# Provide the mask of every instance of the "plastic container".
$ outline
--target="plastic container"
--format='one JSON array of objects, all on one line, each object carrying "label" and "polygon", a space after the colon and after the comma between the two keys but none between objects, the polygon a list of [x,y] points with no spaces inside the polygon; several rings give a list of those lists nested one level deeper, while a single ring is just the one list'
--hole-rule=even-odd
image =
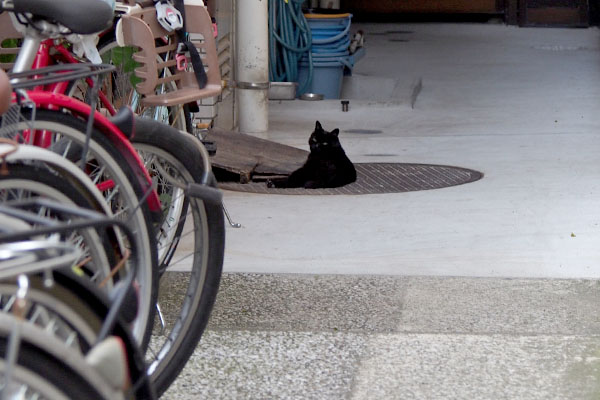
[{"label": "plastic container", "polygon": [[350,21],[352,17],[352,14],[347,13],[343,14],[304,14],[311,29],[329,29],[339,27],[345,27],[350,24]]},{"label": "plastic container", "polygon": [[[349,55],[351,14],[345,14],[309,14],[305,15],[311,29],[312,43],[311,51],[313,66],[312,84],[304,92],[323,94],[325,99],[340,99],[344,70],[353,68],[353,60]],[[304,55],[299,64],[298,75],[299,82],[306,82],[310,71],[308,55]]]},{"label": "plastic container", "polygon": [[307,18],[307,22],[311,29],[313,44],[319,45],[320,44],[327,44],[343,40],[349,38],[349,32],[351,24],[351,16],[343,18],[315,18],[313,19]]},{"label": "plastic container", "polygon": [[[317,64],[328,63],[338,63],[344,67],[349,69],[353,69],[354,63],[354,58],[348,55],[344,57],[313,57],[313,66],[316,62]],[[308,66],[308,58],[301,58],[301,64],[305,64]]]},{"label": "plastic container", "polygon": [[[339,99],[341,95],[342,84],[344,73],[344,68],[348,67],[349,62],[347,58],[331,58],[330,61],[319,62],[314,60],[313,65],[313,77],[311,86],[306,89],[306,92],[318,93],[323,94],[325,99]],[[298,71],[299,81],[303,82],[308,78],[309,68],[308,62],[301,62]]]},{"label": "plastic container", "polygon": [[311,50],[313,54],[318,53],[330,53],[343,52],[347,52],[350,44],[350,39],[346,39],[346,40],[333,43],[329,45],[313,45]]},{"label": "plastic container", "polygon": [[[313,61],[316,57],[317,59],[321,58],[342,57],[346,57],[350,54],[349,53],[346,49],[345,51],[333,52],[324,51],[322,52],[312,52]],[[302,58],[303,59],[307,60],[308,59],[308,55],[304,54]]]}]

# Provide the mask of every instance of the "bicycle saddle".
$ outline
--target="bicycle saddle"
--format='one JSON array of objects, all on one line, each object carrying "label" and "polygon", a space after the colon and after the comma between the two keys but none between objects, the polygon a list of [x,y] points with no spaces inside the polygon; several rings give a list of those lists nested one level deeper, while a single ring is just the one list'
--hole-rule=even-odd
[{"label": "bicycle saddle", "polygon": [[81,34],[91,34],[103,31],[112,25],[114,13],[112,7],[106,1],[100,0],[14,0],[14,10],[9,10],[18,13],[30,13],[36,17],[39,17],[60,23],[69,29],[74,33]]}]

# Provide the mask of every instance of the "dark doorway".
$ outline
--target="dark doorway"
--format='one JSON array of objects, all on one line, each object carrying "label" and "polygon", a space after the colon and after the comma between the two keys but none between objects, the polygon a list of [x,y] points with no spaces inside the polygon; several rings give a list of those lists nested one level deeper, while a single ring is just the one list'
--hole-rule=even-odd
[{"label": "dark doorway", "polygon": [[520,0],[520,17],[519,24],[522,26],[560,26],[583,27],[589,26],[590,18],[590,12],[588,4],[588,0]]}]

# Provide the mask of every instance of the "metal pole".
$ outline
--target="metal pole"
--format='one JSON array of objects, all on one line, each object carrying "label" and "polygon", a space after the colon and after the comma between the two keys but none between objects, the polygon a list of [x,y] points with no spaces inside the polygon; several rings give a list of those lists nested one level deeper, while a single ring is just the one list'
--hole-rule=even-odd
[{"label": "metal pole", "polygon": [[268,130],[268,88],[269,84],[268,71],[268,44],[268,0],[237,0],[236,8],[236,83],[239,128],[242,133],[259,134],[256,136],[263,136]]}]

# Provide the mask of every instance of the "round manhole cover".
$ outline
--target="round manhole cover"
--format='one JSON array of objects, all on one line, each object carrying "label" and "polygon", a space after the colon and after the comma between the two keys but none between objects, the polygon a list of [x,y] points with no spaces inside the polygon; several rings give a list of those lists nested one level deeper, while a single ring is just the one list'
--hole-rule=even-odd
[{"label": "round manhole cover", "polygon": [[458,167],[438,165],[394,163],[359,163],[355,165],[357,172],[357,182],[338,188],[324,189],[313,189],[295,188],[291,189],[269,188],[265,182],[253,182],[245,184],[226,182],[218,184],[222,189],[255,193],[297,195],[337,195],[342,194],[351,195],[396,193],[436,189],[459,185],[476,181],[482,178],[483,174],[477,171]]}]

